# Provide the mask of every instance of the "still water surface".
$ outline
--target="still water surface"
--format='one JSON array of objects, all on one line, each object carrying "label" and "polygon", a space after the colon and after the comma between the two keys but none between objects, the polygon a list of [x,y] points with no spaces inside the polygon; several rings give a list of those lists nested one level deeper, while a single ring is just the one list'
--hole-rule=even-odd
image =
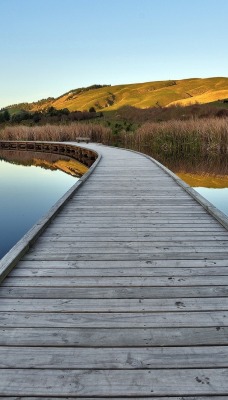
[{"label": "still water surface", "polygon": [[228,188],[218,188],[216,189],[212,188],[198,187],[194,187],[194,191],[195,190],[214,205],[215,205],[217,209],[218,209],[228,216]]},{"label": "still water surface", "polygon": [[76,177],[57,169],[52,170],[38,166],[27,166],[10,163],[0,158],[0,239],[0,258],[10,250],[10,249],[39,219],[46,214],[55,203],[65,194],[68,189],[74,185],[79,178]]}]

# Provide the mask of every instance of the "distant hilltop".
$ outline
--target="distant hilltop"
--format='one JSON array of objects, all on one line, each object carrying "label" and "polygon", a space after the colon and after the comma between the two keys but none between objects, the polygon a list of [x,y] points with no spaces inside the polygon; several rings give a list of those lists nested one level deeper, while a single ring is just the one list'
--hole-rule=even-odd
[{"label": "distant hilltop", "polygon": [[109,85],[98,85],[98,84],[83,88],[74,89],[67,92],[57,98],[50,97],[33,103],[21,103],[6,107],[9,111],[14,112],[18,110],[39,111],[53,107],[57,109],[63,109],[67,108],[70,111],[85,111],[93,108],[97,111],[103,111],[116,110],[124,106],[129,105],[139,108],[160,107],[164,107],[176,104],[184,106],[197,103],[203,104],[226,99],[228,98],[228,78],[222,77],[215,77],[211,78],[195,78],[180,80],[176,80],[158,81],[142,83],[117,85],[113,86]]}]

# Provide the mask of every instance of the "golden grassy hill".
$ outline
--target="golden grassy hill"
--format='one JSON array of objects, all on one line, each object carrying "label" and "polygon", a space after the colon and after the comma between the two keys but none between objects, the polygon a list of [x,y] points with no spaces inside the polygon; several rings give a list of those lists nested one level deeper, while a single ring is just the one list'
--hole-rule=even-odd
[{"label": "golden grassy hill", "polygon": [[187,105],[197,103],[207,103],[216,101],[222,99],[228,98],[228,78],[220,77],[215,78],[196,78],[180,80],[174,80],[150,82],[133,84],[128,84],[113,86],[107,86],[99,88],[88,88],[76,89],[64,94],[56,99],[49,99],[46,101],[40,101],[29,106],[34,111],[46,108],[52,106],[58,109],[67,108],[71,111],[81,110],[79,111],[87,110],[92,106],[98,111],[116,110],[122,106],[129,105],[141,108],[146,108],[156,106],[167,106],[175,104]]}]

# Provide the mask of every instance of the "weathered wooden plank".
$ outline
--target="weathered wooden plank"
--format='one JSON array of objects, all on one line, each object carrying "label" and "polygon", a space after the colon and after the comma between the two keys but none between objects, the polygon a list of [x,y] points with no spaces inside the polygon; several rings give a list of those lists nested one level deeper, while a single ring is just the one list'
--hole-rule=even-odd
[{"label": "weathered wooden plank", "polygon": [[[81,191],[77,199],[78,203],[84,199],[90,194],[90,198],[88,204],[91,204],[92,199],[96,200],[101,199],[101,203],[110,200],[109,204],[114,204],[114,200],[124,200],[129,199],[133,196],[135,201],[144,199],[145,200],[149,199],[154,201],[152,202],[159,204],[158,198],[162,200],[163,204],[170,204],[170,201],[177,201],[177,204],[181,203],[187,203],[191,205],[194,204],[194,200],[190,198],[187,198],[185,194],[177,195],[174,191],[173,193],[165,191],[162,191],[162,187],[157,195],[153,193],[149,193],[145,190],[145,186],[140,188],[142,189],[136,195],[134,187],[129,187],[129,190],[125,192],[113,189],[108,192],[103,192],[103,187],[104,189],[105,181],[103,184],[98,190],[97,194],[94,193],[94,190],[86,191],[83,195]],[[119,187],[121,184],[119,182]]]},{"label": "weathered wooden plank", "polygon": [[153,298],[157,299],[168,298],[175,298],[180,297],[185,298],[194,297],[192,298],[201,297],[223,297],[228,295],[228,286],[214,286],[211,285],[207,286],[188,286],[175,286],[171,287],[167,286],[159,287],[148,287],[144,286],[136,287],[93,287],[91,286],[88,291],[88,287],[67,287],[61,286],[57,287],[49,286],[43,287],[45,286],[2,286],[0,289],[0,298],[69,298],[76,299],[79,298],[88,298],[97,299],[95,298],[112,299],[118,298],[125,299],[130,298],[139,299],[146,298],[150,299]]},{"label": "weathered wooden plank", "polygon": [[146,312],[142,313],[57,313],[39,313],[13,312],[8,313],[6,312],[0,312],[0,327],[55,327],[66,327],[109,328],[131,328],[161,327],[165,328],[170,327],[203,327],[228,326],[228,311],[188,312],[160,312],[150,313]]},{"label": "weathered wooden plank", "polygon": [[224,228],[216,224],[215,226],[208,225],[205,227],[199,226],[194,226],[194,231],[192,226],[186,226],[181,227],[180,225],[172,226],[168,225],[164,226],[159,225],[159,227],[149,226],[145,227],[137,226],[126,227],[122,226],[115,226],[111,228],[108,226],[100,227],[96,226],[90,227],[89,232],[88,231],[88,227],[80,227],[80,233],[78,227],[74,227],[74,225],[69,226],[65,224],[59,224],[56,226],[51,223],[48,228],[45,232],[57,232],[61,234],[61,232],[71,232],[75,235],[79,235],[83,233],[95,234],[95,235],[99,233],[106,236],[116,234],[130,233],[134,232],[156,234],[163,234],[163,232],[168,232],[173,235],[180,234],[180,232],[188,232],[188,234],[192,234],[193,231],[202,235],[211,235],[218,234],[222,233],[227,235],[227,230]]},{"label": "weathered wooden plank", "polygon": [[[46,245],[41,246],[35,245],[31,248],[29,254],[34,255],[39,255],[39,253],[43,255],[46,253],[51,255],[52,251],[55,254],[77,254],[77,246],[78,248],[78,253],[83,255],[92,254],[94,255],[98,253],[105,254],[137,254],[139,250],[141,254],[150,254],[154,255],[159,254],[165,255],[166,254],[178,253],[179,255],[191,253],[192,254],[199,253],[206,254],[204,253],[210,254],[211,253],[215,255],[220,253],[224,255],[224,257],[228,256],[228,248],[214,244],[215,245],[204,248],[200,244],[192,245],[178,246],[171,243],[166,245],[160,244],[162,245],[157,244],[156,246],[142,246],[131,244],[127,244],[123,243],[118,246],[114,243],[106,246],[96,246],[91,244],[84,247],[79,245],[80,246],[75,245],[72,241],[72,244],[63,243],[55,248],[51,243]],[[24,258],[26,260],[26,254]]]},{"label": "weathered wooden plank", "polygon": [[228,346],[172,347],[149,347],[141,348],[135,347],[121,348],[99,348],[51,347],[9,347],[0,347],[0,368],[15,368],[15,360],[17,363],[17,367],[22,369],[26,368],[43,369],[86,369],[100,369],[104,370],[113,369],[127,370],[135,369],[140,370],[161,368],[162,369],[197,368],[220,368],[228,366]]},{"label": "weathered wooden plank", "polygon": [[178,268],[194,269],[199,270],[202,268],[206,270],[213,268],[221,269],[228,266],[228,260],[224,259],[216,260],[218,259],[209,260],[205,259],[201,260],[202,259],[192,260],[185,259],[181,260],[152,260],[148,261],[144,260],[136,261],[135,260],[129,261],[122,261],[121,263],[118,261],[109,261],[108,263],[105,261],[96,261],[96,260],[88,262],[89,261],[47,261],[49,260],[41,261],[29,261],[23,260],[19,261],[15,270],[20,268],[40,268],[52,268],[56,269],[61,268],[73,269],[78,268],[84,269],[89,268],[98,269],[103,268],[107,269],[117,268],[121,268],[122,271],[128,268],[134,269],[141,268],[148,268],[148,267],[152,270],[155,268],[163,269],[161,268],[173,268],[175,271],[177,267]]},{"label": "weathered wooden plank", "polygon": [[157,248],[165,246],[171,248],[181,247],[181,249],[190,247],[199,248],[208,247],[208,246],[212,249],[217,249],[217,247],[222,247],[224,251],[224,246],[228,246],[228,240],[209,240],[194,241],[176,240],[172,240],[172,244],[170,241],[166,241],[162,238],[158,241],[141,241],[140,243],[137,241],[121,241],[117,240],[112,242],[106,240],[102,241],[82,242],[83,241],[78,242],[76,237],[75,238],[57,241],[58,240],[51,240],[46,238],[44,239],[38,239],[35,246],[33,248],[38,248],[42,250],[52,248],[54,249],[67,248],[82,249],[87,248],[85,249],[102,248],[103,250],[103,247],[112,249],[117,248],[122,250],[126,248],[139,249],[142,251],[153,248]]},{"label": "weathered wooden plank", "polygon": [[[108,206],[112,200],[112,205],[119,204],[117,203],[124,205],[122,206],[126,206],[130,203],[134,206],[138,208],[139,208],[141,204],[145,206],[157,205],[161,204],[161,206],[168,204],[172,207],[172,206],[181,204],[187,208],[190,205],[194,203],[183,201],[185,200],[178,200],[174,198],[169,200],[169,202],[165,201],[166,200],[159,199],[155,201],[154,199],[149,197],[147,198],[132,198],[130,195],[129,198],[114,198],[110,197],[100,198],[94,199],[92,198],[88,200],[85,197],[85,199],[81,198],[81,200],[78,199],[75,203],[75,207],[84,205],[88,201],[88,205],[96,207],[96,206],[100,205],[104,206]],[[213,222],[213,219],[210,220]]]},{"label": "weathered wooden plank", "polygon": [[[212,223],[213,224],[217,224],[213,220],[210,222],[210,216],[202,217],[196,217],[194,218],[185,216],[181,218],[182,217],[176,217],[175,215],[166,217],[163,214],[162,217],[157,216],[149,217],[145,216],[143,219],[143,217],[137,218],[137,225],[160,224],[164,223],[167,224],[190,224],[192,227],[196,224],[202,224],[204,225]],[[102,217],[98,216],[97,219],[94,215],[92,222],[90,217],[86,218],[82,216],[75,217],[57,216],[55,222],[56,224],[64,222],[66,225],[71,224],[75,224],[80,226],[80,223],[86,224],[97,225],[97,224],[102,225],[107,223],[111,223],[111,226],[116,223],[124,224],[129,226],[136,224],[135,218],[120,217]]]},{"label": "weathered wooden plank", "polygon": [[166,286],[166,287],[173,286],[205,286],[209,285],[228,286],[228,276],[201,276],[181,277],[183,276],[159,277],[154,277],[78,277],[74,278],[70,277],[55,277],[50,278],[46,277],[12,277],[6,278],[2,285],[3,287],[18,286],[40,286],[45,287],[49,286],[54,287],[88,287],[120,287],[127,286],[134,287],[147,286],[151,287]]},{"label": "weathered wooden plank", "polygon": [[[204,222],[200,221],[193,223],[189,220],[190,221],[176,222],[169,222],[165,219],[162,221],[155,222],[151,221],[140,223],[135,223],[134,221],[125,223],[121,220],[115,221],[111,224],[107,225],[107,221],[105,222],[94,222],[91,218],[90,222],[86,221],[79,223],[77,223],[71,220],[67,222],[62,221],[56,221],[55,225],[56,227],[69,226],[70,229],[73,226],[78,229],[89,227],[93,228],[102,229],[107,229],[111,230],[115,228],[119,229],[120,228],[141,228],[142,231],[147,230],[152,231],[156,228],[157,229],[168,228],[172,231],[174,231],[178,228],[182,227],[187,230],[193,232],[195,228],[202,232],[208,228],[214,228],[219,227],[216,222]],[[213,233],[216,230],[212,229]],[[219,229],[216,231],[220,231],[220,227]]]},{"label": "weathered wooden plank", "polygon": [[211,327],[184,327],[172,328],[168,327],[164,328],[88,328],[50,328],[44,327],[32,328],[28,327],[24,328],[0,328],[0,346],[56,346],[60,346],[64,348],[70,347],[92,347],[96,348],[113,347],[139,347],[154,346],[158,347],[171,346],[220,346],[227,345],[228,341],[228,327],[218,326]]},{"label": "weathered wooden plank", "polygon": [[25,260],[36,260],[41,261],[45,260],[50,261],[59,261],[63,260],[70,261],[110,261],[137,261],[165,260],[181,260],[185,259],[192,260],[200,260],[208,259],[206,260],[220,259],[222,260],[227,258],[227,253],[221,252],[215,252],[209,253],[205,251],[203,252],[198,252],[192,253],[190,250],[188,253],[168,252],[164,253],[160,252],[156,253],[141,253],[133,252],[124,254],[120,253],[99,253],[93,254],[92,252],[87,254],[83,253],[65,253],[51,254],[47,252],[38,253],[32,254],[28,253],[22,258]]},{"label": "weathered wooden plank", "polygon": [[[86,197],[87,192],[91,192],[93,197],[101,197],[101,188],[104,195],[108,196],[113,193],[118,197],[122,195],[126,195],[127,196],[134,191],[135,197],[142,197],[142,194],[146,193],[149,197],[151,195],[155,198],[159,196],[160,191],[154,191],[152,186],[148,186],[148,181],[139,181],[138,176],[135,182],[129,178],[129,179],[126,183],[127,176],[125,180],[118,179],[116,180],[114,176],[113,178],[109,178],[113,180],[113,182],[109,182],[109,184],[105,185],[105,180],[100,180],[102,181],[96,183],[91,181],[90,187],[80,191],[80,197]],[[194,201],[191,197],[188,197],[184,191],[179,189],[175,190],[176,184],[172,185],[169,179],[163,182],[159,179],[150,180],[152,185],[156,180],[160,187],[161,194],[175,197],[180,198],[185,198],[189,200]],[[120,186],[122,181],[124,186]]]},{"label": "weathered wooden plank", "polygon": [[200,395],[208,395],[228,394],[228,368],[220,368],[218,369],[201,369],[157,370],[109,370],[105,371],[99,370],[52,370],[14,369],[1,369],[0,391],[2,395],[12,396],[17,394],[20,386],[20,395],[37,396],[67,396],[78,395],[79,397],[92,396],[130,396],[142,396],[161,395],[165,396]]},{"label": "weathered wooden plank", "polygon": [[14,271],[18,271],[25,268],[29,270],[30,269],[39,269],[54,268],[55,270],[60,268],[63,269],[93,269],[95,270],[104,269],[108,270],[113,269],[121,269],[122,272],[128,269],[145,269],[149,268],[151,271],[156,270],[156,268],[160,270],[168,268],[172,268],[178,275],[178,271],[175,270],[179,268],[189,270],[194,269],[195,273],[196,273],[202,269],[206,272],[207,270],[216,269],[219,271],[224,269],[228,267],[228,260],[215,260],[217,259],[209,260],[203,260],[199,259],[197,260],[166,260],[136,261],[135,260],[129,261],[109,261],[108,263],[105,261],[50,261],[47,260],[43,261],[31,261],[21,260],[18,264]]},{"label": "weathered wooden plank", "polygon": [[[85,201],[85,205],[77,205],[77,213],[87,213],[91,215],[95,214],[100,215],[113,214],[116,212],[117,215],[123,215],[121,214],[130,215],[133,211],[137,214],[143,214],[150,213],[151,215],[156,214],[167,213],[176,214],[178,213],[186,215],[186,206],[180,205],[173,205],[171,206],[167,204],[158,204],[148,205],[144,204],[136,206],[131,204],[127,205],[117,204],[111,204],[104,205],[98,204],[93,206]],[[59,213],[62,215],[67,213],[71,213],[75,215],[75,205],[72,201],[64,207],[64,209]],[[188,212],[196,214],[207,214],[206,210],[202,208],[198,208],[193,204],[188,206]]]},{"label": "weathered wooden plank", "polygon": [[[184,211],[182,213],[178,211],[174,212],[170,210],[164,211],[163,210],[152,212],[148,211],[142,212],[137,212],[135,209],[134,214],[136,218],[140,221],[140,220],[144,221],[146,219],[152,220],[165,219],[170,220],[174,219],[178,221],[182,218],[187,220],[191,219],[194,222],[199,218],[206,221],[210,221],[210,219],[206,213],[194,213],[189,210],[188,216]],[[120,219],[132,221],[132,211],[115,212],[115,210],[108,212],[100,213],[102,212],[89,212],[86,210],[79,212],[77,217],[74,212],[63,213],[59,213],[59,219],[67,219],[72,217],[75,221],[80,220],[80,216],[82,217],[84,213],[86,216],[85,220],[88,220],[91,216],[95,221],[99,220]]]},{"label": "weathered wooden plank", "polygon": [[59,267],[45,268],[46,267],[41,268],[33,266],[24,268],[21,266],[13,270],[10,276],[13,277],[90,277],[94,276],[105,277],[142,277],[163,276],[170,277],[176,276],[180,277],[193,276],[204,276],[208,275],[213,276],[228,276],[228,267],[204,268],[161,268],[153,268],[149,267],[139,268],[130,268],[132,267],[124,268],[89,268],[67,267],[66,265],[61,267],[61,263],[58,263]]},{"label": "weathered wooden plank", "polygon": [[[121,232],[119,235],[114,235],[110,232],[105,232],[111,235],[107,237],[106,235],[98,234],[95,231],[93,236],[87,236],[81,232],[79,232],[75,235],[68,233],[63,229],[61,235],[61,231],[56,230],[56,234],[51,233],[50,231],[45,234],[39,239],[39,243],[43,243],[47,241],[51,242],[65,242],[65,241],[89,244],[92,242],[100,243],[98,242],[135,242],[139,243],[144,242],[149,242],[153,246],[156,241],[171,242],[178,242],[183,241],[183,236],[173,235],[166,234],[162,232],[158,232],[157,234],[149,234],[133,232],[125,236],[121,236]],[[186,233],[184,237],[186,241],[195,242],[213,242],[219,241],[228,242],[228,235],[226,234],[213,235],[209,232],[205,235],[195,233],[194,235],[187,234]]]},{"label": "weathered wooden plank", "polygon": [[187,286],[179,287],[175,286],[171,287],[148,287],[144,286],[136,287],[90,287],[88,291],[88,287],[66,287],[62,286],[56,287],[43,287],[35,286],[27,287],[25,292],[25,286],[6,286],[1,288],[0,293],[0,298],[44,298],[64,298],[73,299],[88,298],[95,299],[99,298],[106,299],[137,299],[135,298],[144,299],[142,298],[149,299],[176,298],[180,297],[185,298],[207,297],[223,297],[228,295],[228,286],[211,286],[185,287]]},{"label": "weathered wooden plank", "polygon": [[[137,215],[164,215],[168,214],[173,215],[186,215],[186,206],[180,206],[176,205],[169,206],[164,204],[159,206],[157,205],[152,206],[142,205],[141,207],[137,207],[130,204],[129,206],[125,205],[121,206],[113,205],[100,205],[94,206],[88,205],[84,206],[77,206],[77,211],[79,214],[94,215],[101,216],[99,215],[104,215],[108,216],[115,215],[119,216],[123,215],[127,216],[131,216],[133,211]],[[196,208],[193,204],[192,206],[188,206],[188,210],[190,215],[199,215],[203,216],[207,215],[206,210]],[[58,214],[62,216],[67,215],[75,215],[75,206],[67,207],[65,208]]]},{"label": "weathered wooden plank", "polygon": [[[178,231],[172,233],[168,231],[148,232],[127,231],[125,236],[123,232],[109,231],[108,230],[99,232],[98,230],[91,231],[87,237],[85,230],[81,231],[68,229],[64,230],[65,229],[56,230],[58,229],[51,229],[44,232],[46,233],[39,239],[45,240],[47,237],[51,241],[59,240],[60,241],[72,240],[76,240],[79,242],[92,242],[107,241],[111,242],[120,241],[124,242],[127,241],[150,242],[152,243],[156,241],[162,240],[170,242],[174,240],[178,241],[183,240],[183,233],[182,237]],[[212,234],[211,231],[204,233],[196,230],[195,235],[189,231],[185,231],[184,233],[186,241],[200,241],[215,240],[228,241],[228,235],[224,232],[217,234],[216,233]]]},{"label": "weathered wooden plank", "polygon": [[0,311],[45,312],[109,312],[153,312],[157,311],[161,312],[166,311],[207,311],[228,310],[228,297],[220,297],[222,298],[190,299],[182,298],[168,299],[170,298],[162,299],[95,299],[66,299],[62,298],[58,299],[2,299],[0,303]]},{"label": "weathered wooden plank", "polygon": [[[115,206],[110,204],[110,206],[98,206],[94,207],[90,206],[78,207],[77,210],[78,213],[86,213],[86,215],[107,216],[113,216],[117,215],[132,216],[132,210],[137,216],[144,215],[148,215],[148,213],[153,216],[154,215],[182,215],[182,214],[186,215],[186,207],[182,206],[169,206],[165,205],[149,207],[150,206],[135,207],[131,206]],[[207,210],[195,208],[193,205],[188,207],[188,216],[191,215],[198,216],[196,215],[203,216],[208,215],[206,211]],[[67,215],[75,215],[75,207],[66,206],[59,214],[60,216]]]},{"label": "weathered wooden plank", "polygon": [[[190,396],[181,396],[181,399],[180,399],[179,395],[178,397],[173,397],[168,396],[164,397],[163,396],[155,397],[141,397],[140,395],[140,400],[220,400],[224,400],[225,398],[223,395],[219,396],[214,396],[213,394],[213,399],[212,398],[211,396],[200,396],[194,397]],[[42,397],[27,397],[22,396],[12,397],[7,396],[7,400],[42,400],[44,399],[43,395]],[[45,399],[52,400],[59,400],[59,397],[45,396]],[[113,397],[112,395],[112,400],[126,400],[126,397]],[[83,395],[83,400],[94,400],[94,397],[84,397]],[[128,397],[128,399],[135,400],[139,400],[139,397],[134,397],[130,396],[132,397]],[[95,400],[104,400],[104,397],[98,397],[96,396]],[[73,400],[77,400],[79,399],[78,395],[77,397],[72,397],[71,395],[70,399]],[[69,400],[69,397],[61,397],[62,400]],[[3,398],[0,394],[0,398],[2,399]]]},{"label": "weathered wooden plank", "polygon": [[67,255],[68,259],[77,260],[80,255],[84,257],[88,255],[95,257],[100,254],[100,255],[104,256],[112,254],[116,256],[132,256],[128,259],[133,259],[137,260],[140,254],[142,260],[145,254],[145,260],[149,256],[156,259],[156,257],[164,259],[169,256],[173,256],[174,260],[177,253],[179,256],[178,258],[198,259],[193,256],[203,257],[208,258],[212,256],[214,258],[222,256],[223,259],[228,256],[228,251],[222,246],[205,247],[197,246],[182,247],[169,245],[165,246],[162,245],[142,247],[142,248],[124,244],[121,246],[117,246],[113,245],[101,247],[92,246],[83,248],[75,246],[73,242],[71,245],[67,246],[60,246],[56,248],[51,246],[51,244],[46,246],[35,246],[29,251],[29,256],[25,255],[24,260],[29,259],[32,257],[39,259],[42,257],[47,260],[54,256],[59,257]]},{"label": "weathered wooden plank", "polygon": [[104,205],[106,206],[118,204],[122,204],[125,206],[130,203],[135,206],[140,207],[140,204],[147,206],[160,205],[158,204],[171,206],[175,205],[177,206],[179,205],[188,207],[190,205],[194,204],[194,200],[188,200],[190,199],[173,197],[167,199],[167,195],[161,196],[156,198],[152,196],[147,196],[142,194],[142,197],[134,197],[132,193],[125,197],[117,196],[113,196],[97,197],[91,196],[91,198],[86,200],[86,196],[78,198],[75,202],[75,206],[83,206],[87,201],[87,204],[92,206],[94,204],[95,206],[100,205]]}]

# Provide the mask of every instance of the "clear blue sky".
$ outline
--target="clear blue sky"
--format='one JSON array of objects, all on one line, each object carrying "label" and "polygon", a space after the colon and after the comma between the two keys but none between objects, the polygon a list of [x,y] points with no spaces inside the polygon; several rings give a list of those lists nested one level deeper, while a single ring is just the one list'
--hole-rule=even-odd
[{"label": "clear blue sky", "polygon": [[228,0],[0,0],[0,14],[1,18],[0,31],[0,107],[23,101],[32,101],[51,96],[55,97],[75,88],[95,84],[115,84],[195,77],[228,76]]}]

